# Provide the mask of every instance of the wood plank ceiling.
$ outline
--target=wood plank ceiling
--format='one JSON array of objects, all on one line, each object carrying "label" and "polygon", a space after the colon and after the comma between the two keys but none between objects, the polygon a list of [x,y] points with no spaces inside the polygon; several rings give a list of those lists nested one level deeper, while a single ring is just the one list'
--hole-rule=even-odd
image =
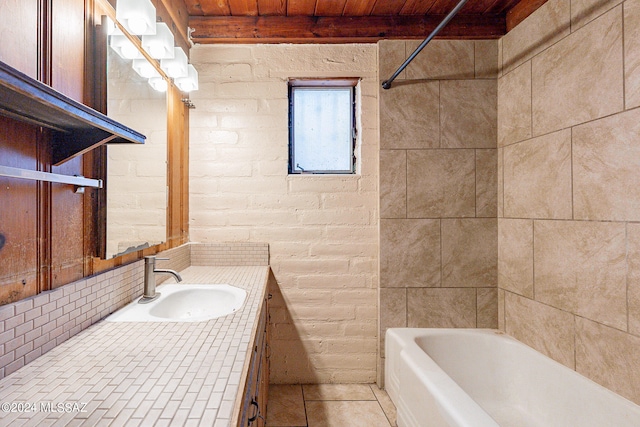
[{"label": "wood plank ceiling", "polygon": [[[427,36],[457,4],[460,0],[183,0],[189,15],[189,25],[192,29],[192,40],[196,43],[317,43],[371,42],[383,39],[421,39]],[[502,36],[548,0],[469,0],[456,16],[439,34],[439,38],[464,39],[497,38]]]}]

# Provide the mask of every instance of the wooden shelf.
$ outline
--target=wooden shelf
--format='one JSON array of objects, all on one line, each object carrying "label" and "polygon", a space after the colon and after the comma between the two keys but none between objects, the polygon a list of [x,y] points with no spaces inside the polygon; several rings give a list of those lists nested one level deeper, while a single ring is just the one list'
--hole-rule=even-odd
[{"label": "wooden shelf", "polygon": [[144,143],[146,137],[97,111],[69,98],[50,87],[20,72],[0,61],[0,114],[14,119],[53,130],[52,164],[57,165],[106,143]]}]

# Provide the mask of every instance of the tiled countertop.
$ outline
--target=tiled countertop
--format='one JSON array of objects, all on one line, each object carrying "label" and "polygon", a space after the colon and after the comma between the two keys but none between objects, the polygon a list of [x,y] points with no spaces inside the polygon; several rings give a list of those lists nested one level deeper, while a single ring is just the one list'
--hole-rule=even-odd
[{"label": "tiled countertop", "polygon": [[99,322],[0,381],[0,426],[171,426],[229,426],[241,382],[243,368],[268,276],[268,267],[211,267],[191,266],[181,272],[183,283],[226,283],[248,290],[247,300],[242,308],[233,314],[206,322],[188,323],[133,323]]}]

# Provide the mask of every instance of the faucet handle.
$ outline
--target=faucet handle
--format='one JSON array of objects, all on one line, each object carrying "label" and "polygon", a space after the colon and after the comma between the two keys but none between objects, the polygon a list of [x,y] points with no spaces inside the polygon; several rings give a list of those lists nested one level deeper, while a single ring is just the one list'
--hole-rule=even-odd
[{"label": "faucet handle", "polygon": [[154,259],[158,260],[162,260],[162,261],[166,260],[170,260],[170,258],[159,258],[157,257]]}]

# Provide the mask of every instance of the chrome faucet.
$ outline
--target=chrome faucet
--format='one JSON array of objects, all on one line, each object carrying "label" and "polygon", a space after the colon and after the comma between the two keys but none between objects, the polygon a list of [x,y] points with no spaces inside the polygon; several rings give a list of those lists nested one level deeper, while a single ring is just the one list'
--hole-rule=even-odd
[{"label": "chrome faucet", "polygon": [[155,273],[163,273],[172,274],[178,282],[182,281],[180,274],[173,270],[167,269],[155,269],[156,260],[168,260],[168,258],[158,258],[155,256],[144,256],[145,262],[144,284],[143,295],[137,303],[148,303],[158,298],[161,294],[156,291]]}]

